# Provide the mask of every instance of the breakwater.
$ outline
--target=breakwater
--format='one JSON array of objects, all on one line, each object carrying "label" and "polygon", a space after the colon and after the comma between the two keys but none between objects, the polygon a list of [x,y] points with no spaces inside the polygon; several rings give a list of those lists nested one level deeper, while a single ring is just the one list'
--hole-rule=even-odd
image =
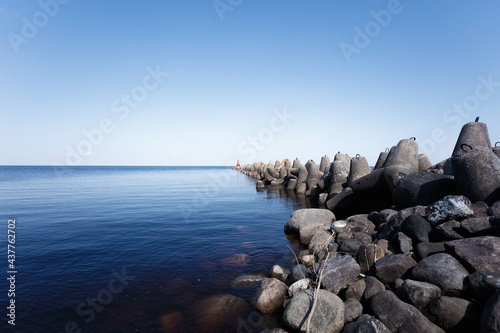
[{"label": "breakwater", "polygon": [[257,180],[256,185],[259,190],[274,187],[283,188],[317,203],[318,208],[296,210],[284,227],[285,232],[298,238],[302,249],[288,266],[274,265],[256,293],[255,306],[262,315],[279,314],[282,327],[267,332],[500,332],[500,148],[492,146],[486,125],[477,118],[475,122],[464,124],[450,158],[433,166],[425,155],[418,153],[418,143],[415,138],[403,139],[391,148],[381,153],[372,171],[365,157],[336,153],[332,162],[327,155],[317,164],[311,160],[302,165],[298,159],[244,165],[235,169]]}]

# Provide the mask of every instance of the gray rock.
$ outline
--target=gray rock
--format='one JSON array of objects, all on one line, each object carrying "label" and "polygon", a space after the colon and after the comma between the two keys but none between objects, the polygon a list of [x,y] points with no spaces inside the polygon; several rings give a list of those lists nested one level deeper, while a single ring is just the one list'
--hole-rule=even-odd
[{"label": "gray rock", "polygon": [[498,271],[500,266],[500,237],[490,236],[483,236],[479,237],[469,238],[466,239],[451,241],[445,243],[446,248],[448,249],[458,257],[465,262],[476,271]]},{"label": "gray rock", "polygon": [[257,292],[256,299],[256,309],[265,314],[270,314],[278,310],[282,305],[283,301],[287,295],[288,287],[284,283],[277,279],[273,278],[266,278],[262,283]]},{"label": "gray rock", "polygon": [[291,218],[285,226],[285,231],[299,233],[302,226],[307,225],[315,224],[316,225],[323,225],[328,228],[332,223],[335,219],[335,215],[330,211],[326,209],[320,209],[310,208],[308,209],[300,209],[293,212]]},{"label": "gray rock", "polygon": [[297,281],[288,287],[288,289],[289,295],[293,297],[296,294],[302,291],[310,288],[311,284],[311,279],[303,279],[298,281]]},{"label": "gray rock", "polygon": [[339,257],[331,258],[327,261],[323,263],[324,267],[322,283],[323,287],[332,292],[336,294],[344,287],[353,282],[360,273],[360,268],[356,261],[350,256],[345,255]]},{"label": "gray rock", "polygon": [[279,265],[274,265],[271,270],[270,272],[270,276],[273,278],[275,278],[283,282],[287,279],[290,274],[290,272],[285,268]]},{"label": "gray rock", "polygon": [[474,216],[477,217],[488,216],[488,206],[485,202],[481,201],[480,201],[473,203],[471,207],[474,213]]},{"label": "gray rock", "polygon": [[292,276],[294,281],[298,281],[302,279],[307,278],[309,274],[308,273],[307,267],[305,265],[299,264],[300,265],[295,265],[292,271]]},{"label": "gray rock", "polygon": [[362,244],[362,241],[358,239],[345,239],[341,244],[338,250],[340,252],[356,253]]},{"label": "gray rock", "polygon": [[460,298],[455,297],[441,296],[432,302],[429,306],[429,313],[436,317],[435,323],[448,332],[464,332],[462,333],[476,332],[480,331],[481,308],[475,304]]},{"label": "gray rock", "polygon": [[418,264],[410,256],[402,254],[398,254],[392,255],[385,256],[377,261],[375,264],[375,268],[377,277],[383,282],[388,283],[393,282],[397,279],[403,276],[409,269]]},{"label": "gray rock", "polygon": [[366,276],[365,280],[366,286],[364,294],[365,299],[368,300],[378,293],[384,290],[385,290],[385,285],[376,278],[372,276]]},{"label": "gray rock", "polygon": [[336,237],[336,242],[340,245],[347,239],[352,239],[352,234],[351,234],[347,232],[340,232]]},{"label": "gray rock", "polygon": [[424,171],[420,171],[408,175],[401,179],[392,194],[392,197],[395,204],[399,209],[420,205],[427,206],[447,195],[455,194],[455,186],[453,176],[436,174]]},{"label": "gray rock", "polygon": [[320,229],[313,234],[313,235],[310,240],[308,248],[310,252],[314,254],[315,253],[321,251],[326,252],[328,248],[328,245],[334,238],[330,232]]},{"label": "gray rock", "polygon": [[422,259],[425,258],[430,255],[445,252],[445,244],[444,242],[432,243],[427,242],[417,243],[416,251],[417,255]]},{"label": "gray rock", "polygon": [[261,333],[287,333],[287,332],[280,328],[276,328],[274,329],[266,329],[259,332]]},{"label": "gray rock", "polygon": [[[341,331],[344,325],[344,304],[338,296],[326,290],[320,289],[317,295],[317,304],[311,319],[311,332],[337,333]],[[283,316],[283,320],[285,324],[294,330],[302,332],[306,332],[308,317],[313,304],[313,291],[310,289],[297,293],[292,299],[285,309]]]},{"label": "gray rock", "polygon": [[484,308],[481,319],[481,333],[496,333],[500,332],[500,291],[497,291],[489,298]]},{"label": "gray rock", "polygon": [[398,240],[399,246],[401,253],[409,255],[410,251],[414,250],[413,249],[412,243],[412,239],[402,232],[399,232],[398,235]]},{"label": "gray rock", "polygon": [[361,273],[364,273],[372,269],[376,261],[381,258],[385,255],[383,247],[379,246],[376,244],[368,244],[366,245],[361,245],[358,250],[357,256],[357,260],[360,266]]},{"label": "gray rock", "polygon": [[314,265],[315,261],[315,256],[313,254],[309,254],[309,255],[302,256],[300,259],[302,263],[308,267],[312,267]]},{"label": "gray rock", "polygon": [[363,307],[361,303],[356,299],[352,298],[348,298],[344,303],[345,311],[345,322],[348,323],[352,322],[362,315],[363,311]]},{"label": "gray rock", "polygon": [[377,318],[381,321],[393,332],[403,333],[404,332],[412,333],[416,332],[437,333],[445,333],[442,329],[432,323],[415,307],[402,301],[392,292],[388,290],[385,290],[380,292],[371,298],[370,303],[373,312]]},{"label": "gray rock", "polygon": [[426,307],[431,301],[441,296],[441,289],[435,285],[425,282],[417,281],[408,279],[404,281],[399,289],[401,296],[405,301],[419,309]]},{"label": "gray rock", "polygon": [[464,231],[461,228],[461,223],[457,221],[453,220],[452,220],[439,225],[434,229],[446,240],[452,240],[461,239],[465,238],[460,233]]},{"label": "gray rock", "polygon": [[354,215],[349,217],[346,222],[353,223],[350,225],[357,225],[358,227],[354,229],[355,228],[351,228],[352,233],[353,232],[363,232],[368,233],[374,230],[375,230],[376,227],[374,223],[368,219],[368,214],[357,214],[359,215]]},{"label": "gray rock", "polygon": [[347,324],[344,328],[343,333],[391,333],[391,331],[380,321],[368,315],[363,315],[355,322]]},{"label": "gray rock", "polygon": [[[411,271],[411,278],[416,280],[430,283],[438,286],[441,290],[443,295],[458,296],[462,293],[465,285],[465,279],[469,274],[467,270],[457,260],[447,253],[439,253],[427,257],[421,260]],[[453,271],[453,275],[449,273]]]},{"label": "gray rock", "polygon": [[493,228],[491,224],[488,216],[483,216],[485,217],[474,217],[468,218],[462,221],[461,220],[461,225],[462,229],[466,230],[469,234],[476,236],[479,235],[483,235],[488,233],[492,231]]},{"label": "gray rock", "polygon": [[346,299],[351,298],[353,298],[359,301],[361,300],[366,288],[366,284],[364,279],[360,279],[356,281],[355,281],[348,286],[345,292],[345,297]]},{"label": "gray rock", "polygon": [[409,216],[414,215],[418,215],[422,216],[425,215],[425,208],[422,206],[416,206],[400,210],[397,214],[393,215],[385,225],[380,230],[379,238],[390,240],[393,240],[399,231],[401,225]]},{"label": "gray rock", "polygon": [[327,231],[328,227],[322,224],[318,225],[319,224],[310,224],[308,225],[303,225],[300,229],[299,234],[301,243],[307,245],[309,244],[312,237],[317,230],[323,230]]},{"label": "gray rock", "polygon": [[372,241],[372,236],[369,234],[362,232],[352,232],[353,238],[358,239],[363,243],[361,244],[370,244]]},{"label": "gray rock", "polygon": [[411,215],[404,220],[400,227],[400,231],[406,234],[406,235],[419,242],[429,242],[429,234],[432,229],[431,225],[422,217],[418,215]]},{"label": "gray rock", "polygon": [[492,272],[480,271],[476,271],[468,276],[466,280],[469,287],[471,291],[475,298],[484,304],[493,293],[500,290],[500,271]]},{"label": "gray rock", "polygon": [[473,211],[471,207],[471,203],[469,199],[464,196],[448,195],[442,199],[430,205],[426,209],[427,219],[433,226],[440,224],[449,220],[462,220],[469,217],[473,216]]},{"label": "gray rock", "polygon": [[398,213],[398,211],[391,209],[384,209],[378,213],[378,216],[380,220],[380,223],[387,223],[394,215]]}]

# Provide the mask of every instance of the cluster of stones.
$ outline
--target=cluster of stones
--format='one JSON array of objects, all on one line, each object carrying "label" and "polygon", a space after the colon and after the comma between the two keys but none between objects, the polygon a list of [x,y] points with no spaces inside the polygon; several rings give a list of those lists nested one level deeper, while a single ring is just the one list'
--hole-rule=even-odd
[{"label": "cluster of stones", "polygon": [[[305,167],[285,161],[271,168],[267,165],[257,164],[240,167],[241,171],[264,182],[285,185],[310,196],[316,196],[326,207],[296,210],[285,226],[285,232],[296,234],[306,249],[299,252],[296,264],[288,267],[274,266],[257,291],[255,306],[263,314],[280,313],[284,327],[262,332],[305,332],[309,321],[312,332],[500,332],[500,161],[498,150],[491,147],[486,125],[477,121],[464,126],[451,158],[432,167],[426,156],[418,155],[416,140],[402,140],[390,151],[382,153],[373,171],[359,166],[364,164],[362,157],[351,158],[350,164],[346,155],[337,154],[332,164],[324,157],[319,167],[310,160]],[[350,215],[358,207],[361,212]],[[382,208],[363,212],[372,207]]]}]

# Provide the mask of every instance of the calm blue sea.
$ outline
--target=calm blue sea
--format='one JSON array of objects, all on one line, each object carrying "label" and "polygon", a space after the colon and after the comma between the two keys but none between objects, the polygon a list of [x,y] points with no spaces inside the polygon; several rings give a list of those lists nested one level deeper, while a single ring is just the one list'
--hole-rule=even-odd
[{"label": "calm blue sea", "polygon": [[[283,227],[293,210],[305,206],[279,189],[257,192],[254,180],[227,167],[76,167],[0,166],[0,254],[0,270],[3,276],[0,289],[1,332],[163,332],[161,317],[178,311],[184,319],[184,332],[197,332],[193,303],[214,294],[228,293],[250,301],[255,288],[232,289],[229,282],[241,275],[257,272],[267,273],[272,265],[282,259],[291,243],[284,234]],[[7,234],[9,219],[15,219],[16,319],[15,331],[7,323],[8,289]],[[243,254],[244,261],[232,260],[233,256]]]}]

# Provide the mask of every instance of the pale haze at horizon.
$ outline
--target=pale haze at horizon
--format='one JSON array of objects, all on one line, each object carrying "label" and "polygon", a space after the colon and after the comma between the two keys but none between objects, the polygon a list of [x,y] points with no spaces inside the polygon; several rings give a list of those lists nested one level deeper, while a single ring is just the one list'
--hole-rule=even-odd
[{"label": "pale haze at horizon", "polygon": [[0,150],[0,165],[234,165],[239,158],[240,163],[300,158],[302,163],[312,158],[317,164],[325,153],[331,158],[339,151],[350,155],[363,154],[373,166],[379,153],[404,138],[416,137],[421,149],[434,164],[450,156],[462,125],[480,116],[488,126],[492,143],[500,140],[500,19],[500,3],[493,1],[470,2],[442,1],[438,3],[404,0],[399,1],[327,2],[222,0],[191,3],[176,1],[152,1],[148,4],[130,0],[110,2],[54,0],[12,2],[0,0],[0,93],[3,104],[0,110],[0,132],[4,138]]}]

